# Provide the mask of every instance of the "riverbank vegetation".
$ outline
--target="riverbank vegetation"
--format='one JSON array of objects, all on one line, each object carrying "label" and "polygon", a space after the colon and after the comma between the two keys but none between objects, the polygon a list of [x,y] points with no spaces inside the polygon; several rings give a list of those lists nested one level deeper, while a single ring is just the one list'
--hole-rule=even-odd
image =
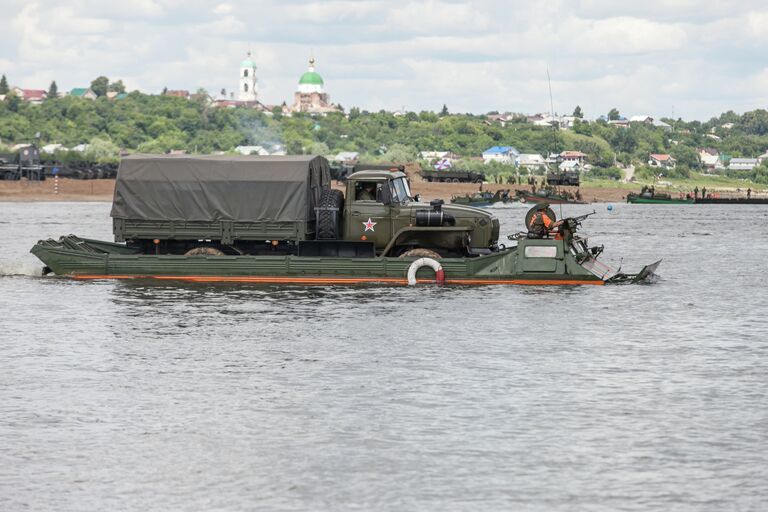
[{"label": "riverbank vegetation", "polygon": [[[513,146],[522,153],[546,154],[566,150],[576,150],[586,153],[595,179],[617,180],[623,178],[624,166],[637,165],[637,180],[653,180],[656,169],[643,168],[651,153],[669,153],[677,160],[677,168],[663,171],[665,179],[690,180],[702,170],[697,150],[704,147],[712,148],[731,157],[755,157],[768,150],[768,112],[760,110],[739,114],[728,112],[705,122],[664,119],[671,129],[644,123],[631,123],[627,129],[600,121],[588,123],[577,120],[571,130],[558,130],[535,126],[520,115],[501,124],[485,115],[459,114],[369,112],[353,107],[347,114],[337,113],[320,116],[304,114],[283,115],[278,111],[268,113],[246,108],[213,108],[206,92],[199,91],[191,100],[133,92],[118,101],[100,97],[94,100],[72,97],[49,99],[38,105],[26,103],[12,96],[0,103],[0,141],[7,145],[26,142],[59,143],[67,147],[83,144],[89,145],[84,155],[60,154],[56,158],[116,160],[121,152],[161,153],[176,150],[202,154],[220,151],[231,152],[238,146],[257,145],[269,150],[281,149],[290,154],[318,153],[332,156],[341,151],[357,151],[367,161],[413,162],[417,160],[419,151],[450,151],[460,158],[459,166],[481,170],[490,176],[515,174],[510,165],[496,164],[484,165],[478,158],[485,149],[498,145]],[[749,171],[727,171],[728,179],[768,184],[768,166],[764,165]]]}]

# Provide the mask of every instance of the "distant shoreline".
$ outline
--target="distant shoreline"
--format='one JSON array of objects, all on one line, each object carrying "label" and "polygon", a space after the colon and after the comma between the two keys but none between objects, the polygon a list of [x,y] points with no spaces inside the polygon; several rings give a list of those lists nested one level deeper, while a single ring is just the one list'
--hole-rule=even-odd
[{"label": "distant shoreline", "polygon": [[[0,181],[0,202],[112,202],[115,180],[111,179],[85,180],[59,179],[58,193],[55,193],[53,180],[49,179],[42,182],[12,181]],[[434,183],[412,180],[412,193],[421,195],[422,200],[427,201],[438,198],[449,202],[452,196],[470,194],[479,191],[479,184],[464,184]],[[608,188],[583,186],[578,188],[584,200],[590,202],[622,202],[629,190],[623,188]],[[494,192],[499,189],[510,189],[513,196],[516,189],[530,191],[530,187],[487,183],[483,185],[483,190]],[[564,189],[575,192],[576,187],[563,187]],[[334,187],[343,190],[344,186],[334,183]]]}]

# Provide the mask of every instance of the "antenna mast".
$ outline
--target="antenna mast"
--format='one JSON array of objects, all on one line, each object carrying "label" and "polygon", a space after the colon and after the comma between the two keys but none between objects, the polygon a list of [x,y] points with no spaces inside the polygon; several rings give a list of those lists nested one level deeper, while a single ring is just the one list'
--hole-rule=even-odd
[{"label": "antenna mast", "polygon": [[556,132],[557,128],[556,123],[554,116],[553,98],[552,93],[551,84],[551,80],[548,65],[546,69],[548,84],[550,104],[550,111],[552,130],[552,146],[550,152],[550,154],[555,152],[557,148]]}]

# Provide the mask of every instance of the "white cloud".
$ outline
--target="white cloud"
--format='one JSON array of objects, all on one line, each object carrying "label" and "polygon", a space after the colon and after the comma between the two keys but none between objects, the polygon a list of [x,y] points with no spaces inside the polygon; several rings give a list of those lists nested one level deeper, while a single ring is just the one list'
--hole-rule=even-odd
[{"label": "white cloud", "polygon": [[225,3],[221,3],[214,7],[215,8],[211,11],[215,14],[224,15],[231,14],[233,11],[233,7],[231,4]]},{"label": "white cloud", "polygon": [[202,85],[212,91],[236,87],[239,63],[249,49],[257,63],[261,96],[267,104],[291,100],[298,77],[306,68],[306,58],[314,52],[332,100],[373,110],[380,108],[439,109],[445,102],[452,111],[514,110],[530,112],[548,110],[546,70],[550,69],[556,111],[567,112],[577,103],[596,116],[615,106],[628,115],[636,112],[664,115],[705,118],[728,109],[766,107],[767,74],[763,51],[768,40],[768,9],[758,0],[708,3],[691,0],[646,0],[642,2],[617,2],[610,0],[478,0],[474,1],[346,0],[288,2],[273,0],[139,0],[127,3],[109,3],[102,0],[74,0],[64,3],[52,0],[12,1],[0,23],[0,68],[13,84],[44,88],[55,78],[62,89],[81,86],[101,74],[153,93],[165,86],[193,90]]}]

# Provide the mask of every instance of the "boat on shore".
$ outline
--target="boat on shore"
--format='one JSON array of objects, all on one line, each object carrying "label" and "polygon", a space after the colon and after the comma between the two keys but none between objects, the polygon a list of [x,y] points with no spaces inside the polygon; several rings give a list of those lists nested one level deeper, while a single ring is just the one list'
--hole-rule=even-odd
[{"label": "boat on shore", "polygon": [[532,203],[546,202],[550,204],[587,204],[587,202],[581,200],[577,200],[569,197],[555,194],[556,195],[544,195],[525,193],[519,196],[521,202]]},{"label": "boat on shore", "polygon": [[627,203],[642,204],[695,204],[695,199],[689,194],[686,196],[674,197],[668,193],[657,192],[654,186],[646,186],[644,185],[639,193],[632,192],[627,194],[626,199]]},{"label": "boat on shore", "polygon": [[695,199],[664,197],[643,197],[631,193],[627,195],[627,203],[642,204],[695,204]]},{"label": "boat on shore", "polygon": [[764,205],[768,204],[768,198],[742,197],[709,197],[705,198],[695,198],[695,204],[717,204],[740,205]]},{"label": "boat on shore", "polygon": [[474,195],[454,196],[451,199],[451,204],[467,206],[478,208],[485,208],[497,205],[504,205],[519,201],[519,197],[514,195],[510,195],[509,190],[498,190],[494,193],[488,191],[475,193]]},{"label": "boat on shore", "polygon": [[551,204],[587,204],[581,197],[580,193],[577,190],[576,194],[561,191],[554,187],[547,187],[537,190],[534,189],[530,192],[523,190],[517,190],[517,196],[521,202],[538,203],[545,202]]}]

